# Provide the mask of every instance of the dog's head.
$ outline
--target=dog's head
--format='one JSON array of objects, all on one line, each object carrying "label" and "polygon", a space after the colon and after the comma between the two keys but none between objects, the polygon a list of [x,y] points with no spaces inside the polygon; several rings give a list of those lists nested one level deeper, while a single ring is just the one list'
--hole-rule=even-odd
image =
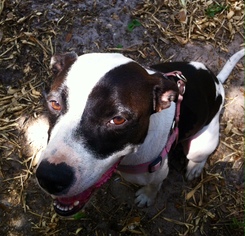
[{"label": "dog's head", "polygon": [[72,215],[81,209],[94,190],[105,182],[111,175],[122,157],[135,151],[144,140],[147,134],[150,116],[170,106],[171,101],[175,100],[178,94],[176,83],[166,79],[160,74],[148,71],[132,60],[120,54],[100,53],[85,54],[79,57],[74,53],[52,56],[51,65],[55,78],[49,92],[46,97],[50,120],[49,140],[47,147],[42,154],[36,172],[36,176],[41,187],[55,198],[54,202],[55,210],[61,215]]}]

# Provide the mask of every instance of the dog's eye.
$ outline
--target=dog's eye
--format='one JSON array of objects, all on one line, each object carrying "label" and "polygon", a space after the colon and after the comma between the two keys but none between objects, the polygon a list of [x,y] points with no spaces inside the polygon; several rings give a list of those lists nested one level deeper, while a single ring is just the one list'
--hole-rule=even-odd
[{"label": "dog's eye", "polygon": [[114,117],[111,121],[110,119],[110,124],[119,125],[121,125],[126,122],[126,119],[120,116],[118,116]]},{"label": "dog's eye", "polygon": [[54,110],[59,111],[61,110],[61,105],[59,104],[60,103],[54,100],[51,100],[50,102],[51,106]]}]

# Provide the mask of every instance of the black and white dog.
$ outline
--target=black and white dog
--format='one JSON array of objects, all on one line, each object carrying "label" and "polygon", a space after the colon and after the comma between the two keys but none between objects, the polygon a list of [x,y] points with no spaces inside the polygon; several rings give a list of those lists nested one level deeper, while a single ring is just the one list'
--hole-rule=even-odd
[{"label": "black and white dog", "polygon": [[[245,50],[243,49],[232,56],[217,77],[200,62],[178,62],[159,64],[146,69],[131,59],[116,53],[96,53],[86,54],[78,57],[75,53],[68,53],[52,56],[51,65],[55,77],[49,92],[46,97],[49,114],[49,120],[50,126],[48,143],[40,158],[36,172],[37,179],[41,187],[54,198],[54,207],[57,213],[63,216],[69,216],[79,211],[88,200],[94,190],[108,180],[117,168],[126,180],[143,186],[136,194],[136,204],[141,207],[152,205],[162,182],[168,174],[168,160],[167,155],[173,142],[181,146],[189,162],[186,171],[186,178],[190,180],[200,175],[208,157],[217,147],[219,140],[219,117],[224,101],[224,90],[222,85],[236,64],[244,55]],[[173,138],[174,132],[178,133]]]}]

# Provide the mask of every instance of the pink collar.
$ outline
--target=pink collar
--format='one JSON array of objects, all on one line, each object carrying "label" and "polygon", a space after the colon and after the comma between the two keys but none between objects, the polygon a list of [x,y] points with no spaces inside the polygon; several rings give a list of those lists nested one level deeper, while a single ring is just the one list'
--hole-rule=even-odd
[{"label": "pink collar", "polygon": [[164,75],[168,77],[169,76],[175,76],[179,79],[177,83],[179,89],[179,93],[178,100],[176,105],[175,118],[173,122],[172,129],[171,133],[169,137],[166,145],[160,154],[155,160],[144,163],[137,165],[123,165],[119,164],[117,168],[117,170],[118,170],[125,173],[134,174],[147,173],[152,173],[160,169],[162,165],[163,161],[167,156],[174,142],[178,143],[179,130],[178,126],[180,113],[180,109],[181,103],[183,99],[183,95],[185,92],[185,85],[187,81],[187,80],[182,74],[180,71],[174,71],[164,74]]}]

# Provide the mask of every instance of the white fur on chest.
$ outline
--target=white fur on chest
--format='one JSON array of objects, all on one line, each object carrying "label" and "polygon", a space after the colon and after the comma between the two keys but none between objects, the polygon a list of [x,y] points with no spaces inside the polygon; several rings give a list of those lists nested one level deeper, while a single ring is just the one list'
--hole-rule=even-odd
[{"label": "white fur on chest", "polygon": [[125,156],[121,162],[121,164],[126,165],[135,165],[147,162],[155,159],[161,152],[165,146],[167,142],[169,135],[170,129],[171,129],[175,113],[175,109],[176,105],[172,102],[171,106],[167,109],[160,111],[162,112],[154,113],[150,118],[150,122],[147,135],[143,143],[139,147],[136,152],[130,154]]}]

